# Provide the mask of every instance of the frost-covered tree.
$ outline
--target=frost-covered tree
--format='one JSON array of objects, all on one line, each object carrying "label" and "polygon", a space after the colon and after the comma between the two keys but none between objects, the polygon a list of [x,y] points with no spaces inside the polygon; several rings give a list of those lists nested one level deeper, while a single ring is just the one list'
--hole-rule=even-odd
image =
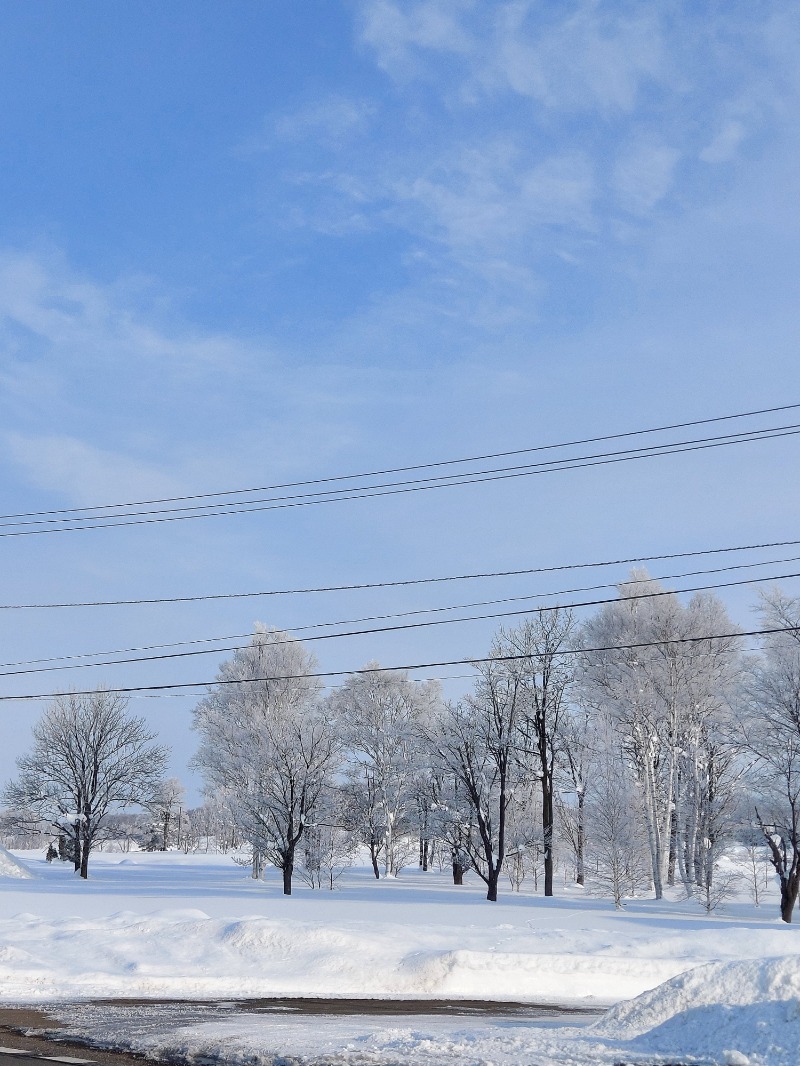
[{"label": "frost-covered tree", "polygon": [[[454,886],[462,886],[464,875],[472,866],[468,844],[472,833],[474,819],[470,802],[460,776],[441,763],[434,762],[430,778],[431,798],[429,815],[431,831],[439,841],[449,859]],[[436,726],[430,734],[435,743]],[[437,759],[435,751],[432,758]],[[440,724],[438,728],[442,728],[440,715]],[[450,712],[444,711],[445,716]]]},{"label": "frost-covered tree", "polygon": [[[670,657],[679,657],[675,733],[677,744],[677,768],[673,801],[672,833],[668,874],[672,884],[676,865],[688,895],[697,887],[708,901],[716,868],[733,839],[738,823],[740,788],[745,765],[741,757],[741,744],[730,704],[741,677],[742,662],[739,637],[735,637],[736,629],[723,606],[713,595],[701,594],[693,597],[683,610],[683,622],[688,640],[671,646]],[[703,639],[716,633],[715,639]]]},{"label": "frost-covered tree", "polygon": [[[714,597],[695,596],[686,607],[643,573],[634,573],[631,580],[620,586],[620,600],[605,607],[584,625],[580,697],[587,705],[610,720],[641,791],[642,807],[648,839],[655,896],[661,898],[665,883],[674,879],[675,868],[682,848],[684,878],[695,877],[698,842],[709,838],[698,835],[704,808],[711,814],[708,802],[716,788],[713,758],[718,769],[724,757],[719,749],[713,757],[708,742],[718,745],[722,734],[709,726],[725,702],[725,692],[738,670],[739,640],[722,606]],[[725,633],[723,639],[703,639]]]},{"label": "frost-covered tree", "polygon": [[170,778],[160,785],[148,806],[155,818],[159,850],[167,851],[171,842],[179,844],[180,824],[185,794],[185,788],[177,778]]},{"label": "frost-covered tree", "polygon": [[578,705],[568,706],[560,721],[557,812],[562,833],[574,855],[576,884],[583,886],[586,880],[587,818],[587,794],[593,779],[598,751],[598,738],[594,718],[589,707]]},{"label": "frost-covered tree", "polygon": [[317,662],[301,643],[284,632],[258,625],[248,647],[236,651],[220,670],[217,681],[195,710],[194,727],[202,740],[194,760],[211,789],[224,789],[245,839],[251,843],[255,868],[263,855],[282,871],[284,894],[291,894],[297,847],[322,798],[338,762],[339,744],[320,703],[320,681],[313,676]]},{"label": "frost-covered tree", "polygon": [[620,746],[615,743],[611,724],[607,722],[598,728],[595,735],[601,741],[595,758],[591,784],[586,800],[586,817],[591,828],[588,852],[591,884],[604,895],[610,895],[618,909],[622,907],[624,899],[646,889],[650,881],[647,859],[647,839],[639,810],[642,800]]},{"label": "frost-covered tree", "polygon": [[380,877],[379,856],[383,855],[384,875],[394,875],[408,860],[408,837],[416,817],[423,726],[435,715],[439,692],[436,683],[421,684],[411,681],[405,673],[381,670],[377,663],[370,662],[364,671],[350,676],[341,688],[330,698],[330,709],[345,752],[350,789],[352,816],[363,842],[369,846],[374,875]]},{"label": "frost-covered tree", "polygon": [[5,789],[5,800],[17,813],[18,824],[44,820],[68,841],[75,867],[83,879],[88,877],[89,855],[106,831],[110,814],[129,805],[147,805],[161,783],[167,756],[166,749],[156,744],[142,719],[128,714],[128,700],[119,694],[101,689],[88,694],[70,694],[57,698],[34,727],[32,751],[17,760],[20,776]]},{"label": "frost-covered tree", "polygon": [[302,842],[301,853],[302,857],[300,871],[303,880],[312,888],[327,888],[332,891],[346,869],[352,865],[358,846],[358,841],[352,832],[342,825],[335,795],[331,794],[327,803],[318,812],[316,821],[307,824]]}]

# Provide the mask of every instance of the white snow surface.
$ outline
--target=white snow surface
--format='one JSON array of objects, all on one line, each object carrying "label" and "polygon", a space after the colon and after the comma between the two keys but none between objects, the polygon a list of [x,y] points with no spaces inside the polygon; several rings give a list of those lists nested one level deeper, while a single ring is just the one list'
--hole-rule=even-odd
[{"label": "white snow surface", "polygon": [[0,845],[0,878],[9,878],[29,879],[35,876],[28,865],[14,857],[9,851]]},{"label": "white snow surface", "polygon": [[800,970],[798,930],[779,921],[774,890],[758,910],[740,899],[722,914],[706,916],[693,900],[633,900],[619,913],[607,902],[564,887],[555,899],[509,892],[496,904],[486,903],[480,883],[454,888],[444,873],[409,870],[400,878],[375,883],[366,870],[350,870],[335,893],[297,886],[295,896],[284,898],[273,873],[266,883],[254,881],[227,856],[103,852],[92,857],[89,882],[81,882],[64,863],[46,864],[41,854],[18,852],[21,862],[38,876],[22,881],[0,869],[0,999],[8,1003],[53,1004],[97,998],[227,1000],[261,997],[334,997],[509,1000],[548,1004],[614,1006],[596,1025],[580,1028],[544,1026],[530,1020],[420,1016],[309,1017],[210,1012],[190,1019],[154,1014],[145,1024],[90,1005],[52,1010],[99,1042],[193,1062],[219,1059],[239,1063],[465,1064],[711,1063],[729,1066],[789,1066],[800,1062]]}]

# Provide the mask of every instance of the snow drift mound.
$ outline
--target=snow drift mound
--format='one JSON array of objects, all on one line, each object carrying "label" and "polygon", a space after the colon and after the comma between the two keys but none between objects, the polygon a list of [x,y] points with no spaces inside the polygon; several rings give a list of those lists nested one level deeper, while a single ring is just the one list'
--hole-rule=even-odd
[{"label": "snow drift mound", "polygon": [[679,1055],[688,1053],[709,1056],[711,1061],[729,1066],[795,1066],[800,1060],[800,957],[779,957],[760,960],[712,964],[695,968],[629,1001],[612,1008],[602,1019],[591,1027],[594,1034],[615,1041],[626,1042],[629,1048],[653,1054]]},{"label": "snow drift mound", "polygon": [[12,855],[4,848],[0,845],[0,876],[4,877],[23,878],[31,878],[35,876],[23,863]]}]

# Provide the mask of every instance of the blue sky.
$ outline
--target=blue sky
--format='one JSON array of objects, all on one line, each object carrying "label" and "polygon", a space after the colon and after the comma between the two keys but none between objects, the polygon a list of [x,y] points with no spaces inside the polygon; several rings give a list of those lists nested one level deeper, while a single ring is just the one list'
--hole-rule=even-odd
[{"label": "blue sky", "polygon": [[[798,400],[798,3],[584,3],[354,0],[340,3],[188,2],[12,1],[5,5],[0,52],[0,480],[6,513],[200,492],[515,448]],[[513,483],[276,514],[3,541],[4,602],[190,594],[542,565],[787,538],[796,535],[796,444],[789,440]],[[506,583],[466,591],[344,595],[262,603],[0,614],[4,662],[249,631],[254,619],[285,626],[534,590]],[[323,668],[479,655],[494,627],[484,623],[319,646]],[[3,692],[44,691],[80,682],[143,683],[213,677],[214,657],[191,663],[2,679]],[[176,747],[175,772],[187,777],[189,698],[134,703]],[[10,775],[35,709],[10,706],[2,777]],[[750,626],[753,590],[726,596],[736,620]]]}]

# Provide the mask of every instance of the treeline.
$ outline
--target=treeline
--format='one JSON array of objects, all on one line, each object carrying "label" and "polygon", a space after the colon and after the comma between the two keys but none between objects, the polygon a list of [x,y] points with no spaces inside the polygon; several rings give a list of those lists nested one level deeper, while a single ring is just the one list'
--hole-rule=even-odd
[{"label": "treeline", "polygon": [[324,696],[314,657],[300,642],[277,630],[258,627],[248,648],[235,652],[194,714],[201,745],[195,760],[209,788],[226,797],[242,835],[252,846],[255,872],[265,860],[279,868],[288,894],[297,863],[309,866],[308,850],[346,851],[348,841],[368,848],[375,877],[394,875],[415,856],[425,868],[434,850],[446,852],[456,884],[470,868],[486,883],[488,900],[496,900],[503,872],[517,888],[527,873],[541,875],[545,895],[553,894],[556,853],[571,866],[576,881],[609,892],[616,904],[651,885],[657,897],[677,882],[712,908],[727,886],[717,871],[726,852],[735,841],[766,846],[781,883],[781,914],[788,922],[797,896],[800,799],[800,604],[776,592],[764,599],[762,652],[750,653],[722,604],[713,595],[697,594],[685,605],[644,574],[633,574],[616,599],[580,625],[569,610],[541,608],[516,628],[498,632],[486,660],[478,663],[473,691],[458,702],[444,702],[436,682],[421,683],[372,663]]},{"label": "treeline", "polygon": [[[800,886],[800,602],[775,591],[762,599],[760,650],[751,650],[716,596],[698,592],[686,605],[643,573],[633,573],[614,600],[580,623],[568,608],[540,608],[516,628],[499,630],[485,659],[475,663],[475,685],[460,701],[444,701],[437,681],[420,682],[372,663],[325,693],[313,654],[298,640],[280,630],[257,626],[248,646],[233,653],[194,712],[199,746],[194,762],[206,782],[207,804],[187,815],[177,795],[165,802],[163,781],[120,787],[101,815],[77,816],[82,798],[73,794],[55,817],[47,813],[41,759],[53,723],[41,723],[32,755],[20,760],[21,778],[5,792],[17,826],[45,819],[79,838],[89,818],[98,824],[95,842],[112,830],[121,802],[148,802],[150,846],[208,847],[208,840],[249,845],[254,877],[270,862],[282,872],[284,893],[290,894],[296,872],[313,885],[332,885],[357,849],[367,849],[375,878],[394,876],[408,863],[447,864],[457,885],[469,869],[485,882],[488,900],[496,900],[503,877],[517,890],[527,876],[553,895],[556,865],[578,884],[609,895],[619,907],[626,896],[677,884],[713,909],[731,887],[720,865],[734,843],[767,853],[780,883],[782,918],[790,922]],[[163,753],[148,734],[137,737],[150,770],[162,771]]]}]

